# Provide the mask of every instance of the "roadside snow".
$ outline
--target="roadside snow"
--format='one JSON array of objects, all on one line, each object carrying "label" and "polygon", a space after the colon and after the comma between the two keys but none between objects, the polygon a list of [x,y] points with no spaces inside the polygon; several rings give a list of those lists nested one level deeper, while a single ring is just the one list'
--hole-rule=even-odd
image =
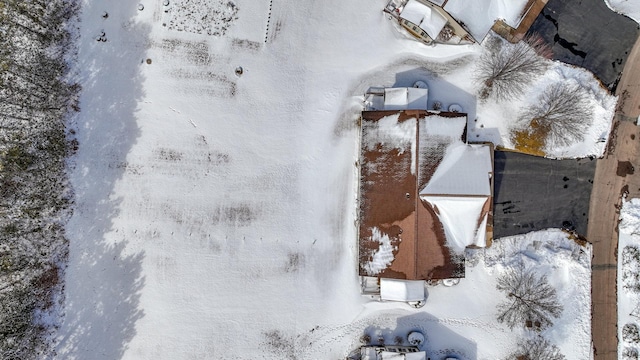
[{"label": "roadside snow", "polygon": [[614,11],[623,14],[640,23],[640,1],[636,0],[604,0],[608,7]]},{"label": "roadside snow", "polygon": [[618,249],[618,280],[617,284],[618,304],[618,337],[619,341],[618,352],[623,359],[622,354],[635,351],[640,351],[640,335],[639,331],[640,325],[640,199],[634,198],[624,202],[620,214]]},{"label": "roadside snow", "polygon": [[640,199],[635,199],[635,198],[623,202],[623,207],[620,213],[620,217],[619,230],[625,234],[634,235],[640,235]]}]

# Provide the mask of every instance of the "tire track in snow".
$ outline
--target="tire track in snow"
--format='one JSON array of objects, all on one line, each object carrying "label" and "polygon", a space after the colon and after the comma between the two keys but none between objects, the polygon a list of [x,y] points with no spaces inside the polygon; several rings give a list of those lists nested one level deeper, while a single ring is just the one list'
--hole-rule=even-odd
[{"label": "tire track in snow", "polygon": [[271,19],[272,11],[273,0],[270,0],[268,14],[268,18],[266,27],[265,38],[264,43],[266,44],[268,40],[270,23]]},{"label": "tire track in snow", "polygon": [[[326,354],[328,349],[335,347],[342,350],[345,357],[352,351],[362,345],[360,338],[368,330],[374,329],[389,330],[396,335],[402,333],[407,329],[421,330],[426,335],[429,331],[429,327],[436,324],[447,327],[469,327],[501,331],[505,329],[499,324],[494,322],[468,318],[426,318],[408,319],[399,324],[397,319],[416,314],[418,317],[420,313],[399,313],[392,311],[387,313],[364,317],[351,323],[329,327],[317,327],[306,333],[299,334],[296,338],[296,347],[302,355],[300,359],[316,359]],[[455,353],[454,349],[437,349],[429,349],[435,354],[441,355]],[[387,342],[391,340],[384,337]]]}]

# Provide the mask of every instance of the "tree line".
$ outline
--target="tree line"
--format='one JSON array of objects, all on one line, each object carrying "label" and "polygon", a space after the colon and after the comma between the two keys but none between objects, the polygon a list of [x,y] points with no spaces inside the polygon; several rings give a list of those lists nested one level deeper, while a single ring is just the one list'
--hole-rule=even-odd
[{"label": "tree line", "polygon": [[0,4],[0,332],[0,359],[24,359],[41,358],[51,350],[51,335],[56,326],[59,306],[63,298],[63,275],[67,260],[68,244],[64,234],[64,223],[69,218],[72,196],[67,179],[65,161],[77,146],[66,126],[71,113],[78,110],[78,85],[70,81],[70,63],[75,57],[73,32],[69,30],[75,21],[79,5],[76,0],[3,0]]}]

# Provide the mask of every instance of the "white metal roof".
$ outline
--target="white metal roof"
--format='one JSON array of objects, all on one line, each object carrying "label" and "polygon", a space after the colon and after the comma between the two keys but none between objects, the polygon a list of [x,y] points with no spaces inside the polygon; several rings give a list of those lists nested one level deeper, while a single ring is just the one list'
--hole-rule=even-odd
[{"label": "white metal roof", "polygon": [[420,352],[409,353],[405,353],[405,360],[425,360],[427,359],[426,354],[426,352],[422,351],[418,351]]},{"label": "white metal roof", "polygon": [[384,110],[427,110],[428,89],[422,88],[384,88]]},{"label": "white metal roof", "polygon": [[385,351],[381,351],[379,359],[382,360],[426,360],[426,352],[422,351],[418,352],[406,353],[398,353]]},{"label": "white metal roof", "polygon": [[414,0],[409,0],[402,10],[400,14],[400,18],[405,19],[419,26],[423,20],[425,16],[426,9],[429,7],[425,5]]},{"label": "white metal roof", "polygon": [[382,278],[380,280],[380,294],[381,300],[400,301],[406,302],[411,301],[421,301],[425,300],[425,284],[423,280],[405,280]]},{"label": "white metal roof", "polygon": [[405,358],[404,354],[400,353],[386,351],[382,351],[379,356],[380,360],[405,360]]}]

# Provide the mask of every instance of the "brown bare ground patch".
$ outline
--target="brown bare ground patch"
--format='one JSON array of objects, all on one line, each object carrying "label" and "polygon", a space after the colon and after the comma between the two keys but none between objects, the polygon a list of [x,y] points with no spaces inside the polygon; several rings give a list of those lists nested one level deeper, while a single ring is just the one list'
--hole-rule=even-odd
[{"label": "brown bare ground patch", "polygon": [[524,153],[537,156],[545,156],[546,154],[543,150],[546,144],[545,140],[546,136],[540,131],[537,131],[533,128],[530,129],[518,130],[512,132],[512,140],[514,144],[515,150]]}]

